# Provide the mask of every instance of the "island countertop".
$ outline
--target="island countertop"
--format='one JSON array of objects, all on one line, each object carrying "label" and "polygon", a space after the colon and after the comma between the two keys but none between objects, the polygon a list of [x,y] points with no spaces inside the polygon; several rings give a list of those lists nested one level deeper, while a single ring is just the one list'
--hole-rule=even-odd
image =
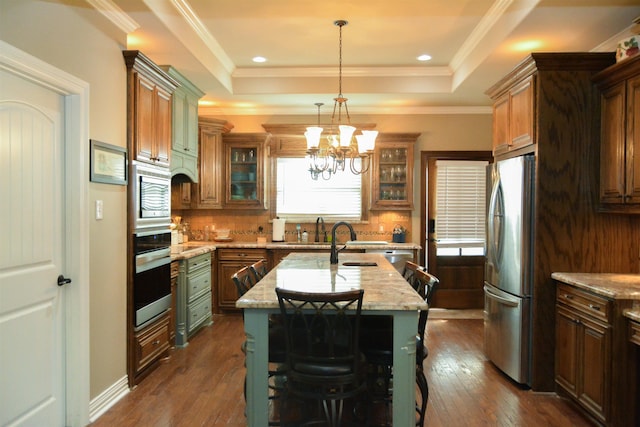
[{"label": "island countertop", "polygon": [[[329,258],[326,254],[294,253],[286,257],[255,286],[236,302],[237,308],[278,308],[275,287],[310,292],[336,292],[352,289],[364,289],[363,310],[421,310],[429,307],[419,295],[383,256],[379,254],[353,253],[339,253],[339,263],[331,266]],[[352,263],[375,263],[375,266],[348,265]]]}]

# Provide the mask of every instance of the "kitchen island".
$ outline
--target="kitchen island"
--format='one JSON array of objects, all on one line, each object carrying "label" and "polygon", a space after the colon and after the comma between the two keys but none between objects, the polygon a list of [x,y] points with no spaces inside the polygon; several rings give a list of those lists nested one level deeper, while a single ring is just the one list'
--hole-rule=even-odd
[{"label": "kitchen island", "polygon": [[[245,332],[247,336],[246,349],[247,387],[247,424],[252,427],[268,425],[268,315],[279,312],[278,301],[275,291],[276,287],[309,292],[336,292],[352,289],[365,289],[362,309],[362,315],[393,315],[394,379],[394,391],[392,414],[394,426],[415,426],[415,360],[418,311],[429,308],[424,301],[389,262],[380,254],[340,253],[338,264],[331,265],[328,253],[292,253],[286,257],[235,304],[244,311]],[[356,263],[374,263],[374,266],[348,265]]]}]

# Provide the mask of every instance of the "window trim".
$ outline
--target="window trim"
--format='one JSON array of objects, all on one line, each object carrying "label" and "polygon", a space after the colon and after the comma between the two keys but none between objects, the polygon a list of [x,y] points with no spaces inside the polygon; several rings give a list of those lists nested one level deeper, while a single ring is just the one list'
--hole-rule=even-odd
[{"label": "window trim", "polygon": [[493,153],[490,151],[478,151],[420,151],[420,188],[419,192],[420,214],[420,243],[428,246],[421,251],[421,257],[420,261],[423,265],[427,265],[427,260],[431,257],[436,258],[436,253],[430,253],[431,245],[427,241],[428,208],[427,204],[428,200],[428,184],[427,175],[435,172],[429,170],[428,164],[437,160],[486,160],[490,163],[494,163]]}]

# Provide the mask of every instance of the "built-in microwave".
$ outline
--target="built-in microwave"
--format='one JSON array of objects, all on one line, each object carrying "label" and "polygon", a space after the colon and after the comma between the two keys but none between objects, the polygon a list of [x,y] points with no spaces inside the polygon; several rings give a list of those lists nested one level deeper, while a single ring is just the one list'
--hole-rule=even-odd
[{"label": "built-in microwave", "polygon": [[168,168],[159,167],[138,162],[134,162],[132,166],[131,181],[133,187],[134,225],[135,231],[140,231],[152,229],[168,229],[171,221],[171,174]]}]

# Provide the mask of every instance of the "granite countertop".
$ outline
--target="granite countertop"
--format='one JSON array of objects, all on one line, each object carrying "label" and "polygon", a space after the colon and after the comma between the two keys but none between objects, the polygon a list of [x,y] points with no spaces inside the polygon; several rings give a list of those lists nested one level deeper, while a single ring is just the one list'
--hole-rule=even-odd
[{"label": "granite countertop", "polygon": [[636,322],[640,322],[640,302],[636,301],[634,301],[633,308],[624,312],[624,315],[630,319]]},{"label": "granite countertop", "polygon": [[[211,252],[220,249],[246,249],[263,248],[269,250],[330,250],[332,244],[328,243],[319,243],[311,242],[307,243],[291,242],[266,242],[266,243],[234,241],[227,242],[209,241],[211,242],[199,241],[190,241],[187,243],[171,246],[171,254],[172,260],[178,260],[187,259],[207,252]],[[422,249],[420,245],[413,243],[396,243],[365,241],[360,242],[356,241],[353,243],[349,243],[346,248],[362,250],[418,250]],[[336,247],[341,248],[346,244],[343,242],[338,242]]]},{"label": "granite countertop", "polygon": [[[375,311],[394,310],[416,310],[428,308],[422,298],[381,254],[340,253],[338,264],[330,264],[329,258],[312,252],[306,253],[298,252],[287,256],[257,284],[235,303],[238,308],[262,308],[273,309],[278,307],[275,287],[312,292],[333,292],[352,289],[364,289],[363,310]],[[375,263],[375,266],[345,265],[345,263],[362,262]]]},{"label": "granite countertop", "polygon": [[608,298],[617,299],[634,300],[633,305],[631,309],[625,310],[624,315],[632,320],[640,322],[640,274],[591,273],[570,273],[558,272],[552,274],[552,278],[559,281],[587,290]]},{"label": "granite countertop", "polygon": [[191,258],[205,253],[212,252],[216,250],[216,246],[211,244],[207,242],[189,242],[185,244],[171,245],[171,257],[172,261],[178,261]]}]

